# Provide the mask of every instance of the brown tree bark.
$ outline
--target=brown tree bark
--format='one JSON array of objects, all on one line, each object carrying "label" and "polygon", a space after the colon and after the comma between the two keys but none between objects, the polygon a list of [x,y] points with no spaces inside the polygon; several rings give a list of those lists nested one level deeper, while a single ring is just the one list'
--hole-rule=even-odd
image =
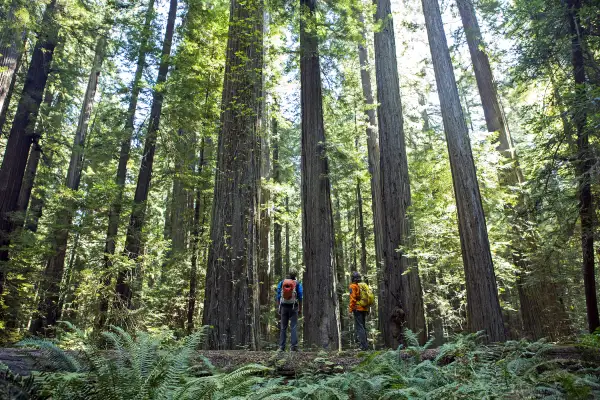
[{"label": "brown tree bark", "polygon": [[[273,262],[274,268],[274,281],[278,282],[284,278],[283,271],[282,237],[282,232],[281,215],[283,210],[280,209],[280,200],[276,198],[272,199],[276,205],[274,215],[274,258]],[[279,138],[277,130],[277,119],[273,116],[272,121],[273,158],[273,179],[276,184],[281,184],[281,170],[279,162]]]},{"label": "brown tree bark", "polygon": [[[36,316],[31,323],[30,330],[32,334],[40,334],[50,326],[55,326],[61,315],[61,311],[59,306],[60,284],[63,277],[65,260],[69,234],[72,224],[72,220],[77,207],[75,202],[71,200],[65,200],[58,211],[51,235],[53,253],[47,262],[41,284],[40,297]],[[101,33],[96,45],[94,58],[84,98],[74,139],[69,166],[64,187],[71,191],[78,191],[83,168],[84,150],[88,129],[88,125],[92,114],[95,96],[102,65],[105,55],[107,40]]]},{"label": "brown tree bark", "polygon": [[444,125],[448,148],[458,215],[459,228],[467,291],[467,305],[468,329],[472,332],[484,330],[489,340],[493,342],[505,340],[505,334],[485,220],[471,148],[468,131],[461,106],[452,64],[443,26],[438,0],[422,0],[423,7]]},{"label": "brown tree bark", "polygon": [[[126,121],[124,127],[124,134],[121,143],[117,171],[115,181],[117,188],[115,197],[110,207],[104,259],[105,275],[103,282],[106,288],[110,285],[111,279],[112,258],[115,254],[117,237],[122,207],[123,190],[124,190],[127,172],[127,166],[130,156],[131,141],[133,136],[135,116],[139,96],[141,89],[142,76],[146,65],[146,56],[149,50],[148,42],[151,31],[151,24],[154,18],[154,6],[155,0],[149,0],[148,2],[138,55],[136,70],[132,84],[131,95],[129,102]],[[103,295],[100,301],[98,326],[102,327],[105,323],[109,304],[109,300],[107,295]]]},{"label": "brown tree bark", "polygon": [[[188,293],[187,316],[187,329],[188,333],[194,332],[194,318],[196,306],[197,288],[197,273],[198,267],[199,245],[204,225],[201,220],[201,216],[206,215],[203,211],[204,205],[202,194],[203,186],[199,183],[194,190],[194,210],[192,234],[191,240],[192,244],[192,249],[189,292]],[[202,138],[200,146],[200,155],[197,163],[196,174],[197,177],[202,177],[203,171],[205,164],[205,139]]]},{"label": "brown tree bark", "polygon": [[58,34],[58,26],[55,22],[56,0],[52,0],[45,9],[42,25],[44,30],[40,34],[34,50],[10,133],[0,171],[0,297],[3,292],[5,279],[6,263],[9,259],[10,236],[16,227],[13,222],[12,214],[17,211],[19,195],[25,170],[30,147],[35,135],[34,127],[49,73]]},{"label": "brown tree bark", "polygon": [[211,326],[206,343],[207,347],[214,349],[236,349],[245,345],[255,349],[258,345],[258,322],[256,318],[257,288],[258,241],[260,154],[259,122],[261,105],[259,96],[262,90],[262,80],[263,0],[238,1],[231,0],[229,31],[222,102],[221,128],[219,138],[212,217],[203,314],[203,324]]},{"label": "brown tree bark", "polygon": [[394,31],[390,0],[377,0],[375,20],[383,25],[381,30],[375,33],[375,62],[379,105],[377,110],[380,145],[380,163],[382,202],[384,267],[380,275],[379,290],[379,322],[383,340],[386,346],[396,348],[401,338],[401,332],[393,328],[393,316],[400,308],[404,311],[407,327],[419,335],[420,340],[425,341],[426,332],[421,283],[416,262],[404,254],[414,244],[411,236],[412,222],[406,211],[411,206],[411,198],[406,149],[405,144]]},{"label": "brown tree bark", "polygon": [[11,97],[20,63],[24,52],[24,48],[26,32],[17,26],[16,27],[15,12],[19,2],[12,0],[6,18],[4,27],[0,29],[0,133],[2,132],[2,128],[6,119],[6,114],[8,110],[8,104]]},{"label": "brown tree bark", "polygon": [[289,196],[286,196],[285,203],[286,210],[286,214],[288,217],[285,224],[285,267],[284,274],[286,277],[290,270],[291,261],[290,244],[290,238],[289,215],[290,210],[289,207]]},{"label": "brown tree bark", "polygon": [[[27,40],[25,31],[22,36],[22,45],[20,49],[14,66],[12,64],[6,67],[8,71],[13,70],[10,81],[6,90],[2,104],[0,108],[0,136],[3,136],[4,129],[8,115],[9,108],[12,97],[14,93],[14,89],[17,81],[19,71],[21,67],[23,59],[27,52],[26,47]],[[0,61],[0,68],[1,68],[2,63],[6,61]],[[0,53],[3,53],[2,49],[0,49]]]},{"label": "brown tree bark", "polygon": [[271,179],[272,171],[268,130],[263,128],[260,134],[261,153],[260,176],[260,217],[259,240],[259,264],[258,273],[260,316],[260,332],[263,340],[268,341],[269,324],[268,311],[272,307],[271,300],[271,253],[270,248],[271,214],[271,193],[267,183]]},{"label": "brown tree bark", "polygon": [[366,236],[364,222],[363,209],[363,205],[361,189],[361,184],[360,179],[357,179],[356,191],[357,201],[358,223],[358,232],[360,240],[361,256],[360,262],[361,268],[361,274],[366,277],[368,273],[367,257],[366,242]]},{"label": "brown tree bark", "polygon": [[304,326],[304,341],[306,346],[316,346],[332,350],[340,348],[338,299],[336,293],[336,272],[334,256],[335,242],[332,212],[328,163],[326,152],[322,102],[322,88],[318,47],[318,38],[315,26],[316,0],[301,0],[300,44],[301,103],[302,125],[301,184],[303,231],[303,248],[305,269],[304,276],[304,311],[305,315]]},{"label": "brown tree bark", "polygon": [[[178,4],[178,0],[170,0],[170,4],[165,36],[164,38],[156,85],[154,89],[149,124],[146,136],[143,154],[138,177],[134,199],[134,203],[127,232],[124,254],[131,260],[138,264],[142,246],[142,231],[146,217],[147,200],[151,182],[157,135],[159,130],[164,94],[162,86],[166,81],[170,63],[170,57]],[[141,277],[137,272],[138,268],[132,270],[120,271],[118,275],[115,290],[117,296],[116,307],[133,308],[133,283],[137,283],[135,287],[140,288]]]},{"label": "brown tree bark", "polygon": [[[488,130],[490,132],[498,132],[499,138],[498,150],[510,164],[510,168],[501,174],[500,179],[504,185],[513,186],[520,185],[524,180],[523,174],[518,162],[518,158],[510,132],[501,107],[497,90],[489,60],[485,47],[472,0],[456,0],[465,32]],[[520,270],[517,279],[521,319],[528,337],[535,339],[546,337],[558,340],[557,333],[566,331],[565,319],[566,315],[562,306],[559,302],[558,287],[547,279],[544,273],[537,272],[532,264],[527,260],[526,253],[536,247],[534,243],[524,243],[520,242],[512,246],[513,261]],[[521,194],[516,209],[507,209],[508,214],[524,214],[521,218],[526,217],[526,200]],[[520,221],[515,221],[513,226],[515,237],[519,238],[523,237]],[[507,321],[512,331],[516,326],[515,322]]]},{"label": "brown tree bark", "polygon": [[368,124],[366,128],[367,140],[368,164],[370,176],[372,206],[374,230],[374,237],[377,266],[378,271],[383,264],[383,219],[380,168],[380,156],[379,141],[377,129],[377,119],[371,81],[370,65],[367,44],[366,28],[364,28],[364,18],[362,11],[358,11],[359,19],[363,25],[362,32],[362,42],[358,45],[359,57],[359,61],[361,68],[361,82],[362,90],[366,107],[365,111]]},{"label": "brown tree bark", "polygon": [[[590,148],[589,135],[587,124],[587,112],[584,107],[578,108],[574,105],[571,113],[577,133],[577,153],[576,169],[579,181],[578,193],[579,201],[579,213],[581,224],[582,267],[585,292],[588,327],[590,332],[594,332],[600,325],[596,290],[594,250],[595,212],[593,205],[593,197],[591,189],[592,173],[595,162],[594,157]],[[582,0],[567,0],[567,15],[571,40],[572,69],[577,99],[581,100],[587,98],[586,86],[587,80],[585,68],[583,49],[585,38],[581,23],[580,13],[582,8]]]}]

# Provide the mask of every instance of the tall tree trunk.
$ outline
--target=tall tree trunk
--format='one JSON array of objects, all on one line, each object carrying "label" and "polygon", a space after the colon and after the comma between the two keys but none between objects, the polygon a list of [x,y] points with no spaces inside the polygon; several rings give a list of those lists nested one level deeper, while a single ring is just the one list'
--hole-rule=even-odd
[{"label": "tall tree trunk", "polygon": [[[485,47],[472,0],[456,0],[465,32],[488,130],[490,132],[498,132],[499,138],[498,151],[511,163],[510,168],[501,174],[500,179],[506,186],[513,186],[521,184],[524,180],[523,174],[519,164],[513,141],[501,107],[497,90],[489,60]],[[547,277],[536,272],[524,253],[533,249],[530,245],[528,250],[525,243],[519,242],[514,245],[512,250],[513,260],[520,269],[517,279],[521,315],[524,328],[530,338],[537,339],[544,337],[557,338],[555,333],[561,330],[556,328],[566,326],[563,318],[566,313],[560,311],[559,297],[556,285],[548,281]],[[506,210],[511,214],[520,213],[525,215],[526,199],[520,194],[516,210]],[[522,237],[522,228],[518,221],[513,224],[516,239]],[[509,323],[509,327],[514,324]]]},{"label": "tall tree trunk", "polygon": [[338,193],[334,189],[335,211],[334,215],[335,241],[335,258],[337,278],[338,285],[337,288],[338,306],[340,315],[340,332],[343,333],[346,327],[345,320],[345,315],[343,303],[343,295],[347,290],[345,283],[345,270],[346,264],[344,260],[344,255],[343,236],[341,220],[341,207]]},{"label": "tall tree trunk", "polygon": [[360,179],[357,179],[356,191],[357,199],[358,225],[358,232],[360,240],[361,250],[361,272],[364,277],[368,274],[367,258],[366,241],[366,236],[364,223],[363,210],[363,205],[361,189],[361,184]]},{"label": "tall tree trunk", "polygon": [[382,195],[382,213],[384,233],[383,240],[384,265],[379,284],[379,320],[383,341],[387,347],[396,347],[401,339],[399,329],[393,329],[393,316],[400,308],[404,311],[406,326],[419,335],[421,341],[425,340],[426,332],[422,292],[416,261],[405,255],[406,249],[412,247],[414,240],[411,236],[412,222],[406,211],[411,204],[411,198],[407,157],[404,134],[394,31],[390,0],[377,0],[375,18],[377,22],[382,24],[382,29],[374,34],[378,105],[378,120],[380,147],[380,180]]},{"label": "tall tree trunk", "polygon": [[[281,223],[283,211],[280,206],[280,200],[276,198],[273,199],[275,205],[274,220],[274,281],[277,282],[283,278],[283,266],[282,243],[282,225]],[[273,179],[276,184],[281,184],[281,170],[279,162],[279,138],[277,130],[277,119],[273,116],[272,121],[273,156]]]},{"label": "tall tree trunk", "polygon": [[383,264],[383,207],[381,189],[380,158],[379,140],[377,130],[377,115],[374,107],[369,58],[367,47],[367,39],[366,30],[364,26],[364,17],[362,11],[359,11],[359,17],[360,21],[363,25],[362,30],[362,42],[358,45],[359,55],[359,60],[361,68],[361,85],[366,107],[365,111],[368,120],[368,124],[366,128],[367,140],[368,163],[370,176],[372,207],[374,230],[375,251],[378,271]]},{"label": "tall tree trunk", "polygon": [[[591,333],[600,326],[596,289],[594,250],[594,235],[595,225],[594,221],[595,211],[593,207],[593,198],[591,188],[591,176],[595,161],[589,143],[589,134],[587,124],[587,112],[584,107],[577,109],[575,105],[571,113],[577,133],[577,156],[576,169],[579,179],[578,195],[579,199],[579,212],[582,235],[581,241],[582,251],[582,266],[586,303],[588,327]],[[572,63],[576,97],[580,100],[587,98],[586,84],[587,80],[584,61],[583,48],[585,39],[581,25],[580,14],[582,6],[582,0],[567,0],[567,15],[571,40]]]},{"label": "tall tree trunk", "polygon": [[268,187],[272,172],[269,141],[267,129],[263,129],[260,135],[261,153],[260,176],[260,218],[259,241],[259,267],[258,271],[259,293],[260,315],[260,332],[263,340],[268,340],[269,323],[268,312],[272,305],[270,301],[271,289],[271,280],[270,282],[271,268],[270,237],[271,217],[271,193]]},{"label": "tall tree trunk", "polygon": [[214,349],[236,349],[242,346],[258,347],[256,311],[257,297],[258,232],[259,206],[260,146],[259,129],[262,83],[263,0],[252,0],[243,2],[231,0],[229,31],[222,102],[221,128],[219,138],[211,228],[203,316],[203,324],[212,326],[206,342],[207,347]]},{"label": "tall tree trunk", "polygon": [[[136,263],[140,263],[138,258],[141,254],[142,242],[142,229],[144,225],[147,207],[146,203],[150,187],[158,131],[160,126],[160,121],[164,97],[163,86],[166,81],[170,63],[170,57],[178,4],[178,0],[170,0],[170,4],[165,36],[163,42],[162,53],[156,84],[154,89],[149,123],[136,188],[133,207],[127,232],[124,254]],[[134,270],[120,271],[117,278],[117,282],[115,290],[117,297],[116,306],[132,308],[133,287],[140,287],[141,277],[137,272],[138,268]],[[137,285],[133,286],[133,281],[137,281]]]},{"label": "tall tree trunk", "polygon": [[[127,172],[127,164],[130,157],[131,141],[133,136],[135,116],[139,96],[141,89],[141,83],[143,74],[146,64],[146,56],[149,50],[148,42],[151,31],[151,26],[154,16],[154,6],[155,0],[149,0],[148,2],[138,55],[136,70],[132,84],[131,95],[129,102],[126,121],[124,127],[124,132],[120,148],[119,159],[115,181],[117,188],[116,194],[111,206],[109,213],[107,234],[104,254],[104,261],[105,275],[103,281],[105,288],[108,288],[111,282],[112,259],[115,253],[116,247],[116,243],[122,207],[123,190],[124,190]],[[102,327],[105,323],[109,304],[107,293],[101,297],[99,308],[100,314],[98,322],[98,326]]]},{"label": "tall tree trunk", "polygon": [[458,214],[459,230],[466,281],[468,328],[471,332],[485,330],[489,341],[504,341],[505,334],[485,220],[471,148],[468,131],[461,106],[452,64],[443,26],[438,0],[422,0],[423,8],[433,62],[449,154]]},{"label": "tall tree trunk", "polygon": [[[57,321],[60,317],[61,311],[59,307],[60,285],[63,275],[68,239],[73,217],[77,207],[75,201],[65,201],[57,212],[55,224],[51,236],[53,253],[47,263],[41,285],[41,294],[38,306],[38,314],[32,322],[30,329],[32,333],[37,334],[43,333],[43,330],[49,326],[55,326]],[[92,67],[83,101],[72,149],[70,162],[65,183],[65,188],[73,192],[78,191],[83,168],[85,144],[99,78],[107,44],[107,39],[102,33],[97,42]]]},{"label": "tall tree trunk", "polygon": [[0,171],[0,296],[2,296],[6,274],[6,263],[9,259],[10,236],[16,227],[13,223],[12,215],[18,208],[18,199],[25,170],[30,147],[35,135],[34,129],[37,116],[48,77],[58,34],[58,27],[55,23],[56,0],[52,0],[46,7],[42,23],[43,30],[40,34],[34,50],[22,93],[11,129]]},{"label": "tall tree trunk", "polygon": [[[18,76],[19,71],[21,67],[23,59],[27,52],[26,47],[27,40],[25,31],[22,35],[22,45],[19,51],[14,65],[8,60],[5,57],[0,63],[0,68],[2,68],[2,64],[6,63],[10,63],[10,65],[6,65],[7,71],[0,73],[0,76],[4,75],[8,75],[12,69],[10,81],[5,91],[3,100],[1,101],[0,112],[0,136],[2,136],[8,115],[9,108]],[[7,78],[5,76],[2,78],[0,77],[0,81]],[[2,95],[2,89],[0,89],[0,98]],[[0,50],[0,54],[4,54],[1,48]]]},{"label": "tall tree trunk", "polygon": [[16,17],[15,12],[19,2],[12,0],[6,18],[4,27],[0,29],[0,126],[0,134],[5,121],[9,103],[16,76],[24,51],[24,44],[26,32],[16,25]]},{"label": "tall tree trunk", "polygon": [[[194,318],[197,293],[197,270],[199,251],[199,246],[201,234],[201,228],[203,225],[200,220],[201,216],[205,214],[203,210],[202,192],[203,188],[202,184],[198,184],[194,191],[195,195],[193,224],[192,241],[192,251],[189,293],[188,293],[187,316],[187,330],[189,334],[194,331]],[[201,138],[200,153],[197,167],[196,176],[201,178],[205,163],[205,139]]]},{"label": "tall tree trunk", "polygon": [[[31,147],[25,173],[23,180],[18,202],[18,210],[24,217],[28,208],[34,183],[42,153],[42,149],[39,143],[39,138],[35,137]],[[43,106],[39,120],[37,122],[37,127],[38,135],[41,136],[44,129],[43,122],[49,116],[54,98],[54,90],[46,90],[44,95]],[[46,140],[50,140],[50,138],[46,138]]]},{"label": "tall tree trunk", "polygon": [[289,214],[290,211],[289,206],[289,196],[286,196],[285,202],[286,212],[286,217],[287,215],[285,226],[285,247],[286,251],[285,262],[285,267],[284,274],[286,277],[290,270],[291,261],[290,244],[290,237]]},{"label": "tall tree trunk", "polygon": [[301,177],[302,185],[303,247],[305,270],[304,276],[305,304],[304,339],[306,346],[317,346],[332,350],[340,347],[338,299],[336,293],[336,272],[334,256],[335,240],[332,214],[328,162],[326,152],[322,102],[322,88],[315,13],[317,0],[300,0],[301,9],[300,32],[300,57],[302,128]]}]

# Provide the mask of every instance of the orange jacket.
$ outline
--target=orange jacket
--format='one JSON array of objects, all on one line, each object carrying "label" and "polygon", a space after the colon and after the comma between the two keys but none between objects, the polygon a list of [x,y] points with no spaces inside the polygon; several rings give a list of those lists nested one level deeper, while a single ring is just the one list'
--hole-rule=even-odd
[{"label": "orange jacket", "polygon": [[360,299],[360,289],[358,283],[357,283],[352,282],[349,287],[350,289],[350,297],[349,310],[350,312],[357,311],[368,311],[368,308],[366,308],[358,304],[358,303]]}]

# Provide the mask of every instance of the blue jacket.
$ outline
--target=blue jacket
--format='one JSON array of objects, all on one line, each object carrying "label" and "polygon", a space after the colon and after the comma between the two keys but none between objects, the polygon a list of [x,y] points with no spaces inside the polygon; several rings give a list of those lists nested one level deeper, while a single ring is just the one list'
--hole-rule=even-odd
[{"label": "blue jacket", "polygon": [[[303,297],[303,288],[301,282],[300,282],[296,280],[296,287],[297,299],[298,301],[302,301]],[[282,286],[283,280],[278,283],[278,284],[276,292],[276,299],[278,305],[280,302],[281,297],[282,293]]]}]

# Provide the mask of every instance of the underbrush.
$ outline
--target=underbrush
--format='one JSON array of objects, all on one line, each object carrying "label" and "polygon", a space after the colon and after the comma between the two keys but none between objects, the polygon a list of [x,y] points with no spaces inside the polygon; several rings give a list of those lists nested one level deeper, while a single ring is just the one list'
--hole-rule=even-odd
[{"label": "underbrush", "polygon": [[139,332],[133,336],[118,328],[102,333],[102,346],[74,328],[68,344],[78,352],[66,351],[49,341],[25,340],[20,345],[39,349],[59,372],[47,373],[34,373],[32,378],[17,377],[5,368],[0,368],[0,398],[29,399],[117,400],[138,399],[336,399],[589,399],[600,397],[600,368],[573,360],[559,360],[546,356],[552,345],[542,342],[511,341],[502,345],[488,346],[481,344],[481,334],[459,335],[442,347],[435,359],[422,361],[422,355],[428,345],[420,347],[411,331],[404,333],[409,347],[403,350],[363,353],[360,365],[349,372],[334,374],[307,372],[292,379],[276,377],[272,368],[256,364],[244,366],[230,373],[219,372],[208,360],[198,356],[197,350],[203,339],[201,331],[177,342],[155,335]]}]

